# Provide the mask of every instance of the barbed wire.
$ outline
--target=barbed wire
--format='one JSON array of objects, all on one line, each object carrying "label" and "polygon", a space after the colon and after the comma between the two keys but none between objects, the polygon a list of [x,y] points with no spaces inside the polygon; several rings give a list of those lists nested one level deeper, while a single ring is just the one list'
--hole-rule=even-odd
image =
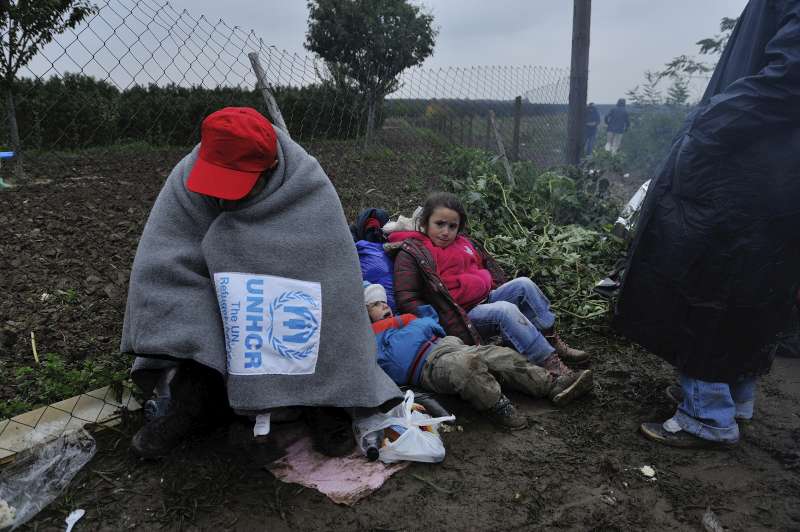
[{"label": "barbed wire", "polygon": [[[26,164],[35,163],[36,152],[103,147],[139,141],[157,145],[192,145],[198,141],[202,118],[223,106],[250,106],[266,112],[247,53],[257,52],[291,134],[313,151],[314,144],[331,139],[361,140],[367,133],[369,103],[356,84],[338,79],[324,62],[312,55],[287,52],[267,43],[257,35],[221,20],[214,22],[158,0],[104,0],[85,22],[57,37],[19,72],[14,87],[14,100],[23,153],[28,154]],[[499,135],[509,151],[544,164],[561,163],[565,132],[569,77],[568,70],[539,67],[474,66],[433,69],[412,68],[402,72],[396,89],[376,107],[374,141],[394,148],[454,144],[496,150],[497,143],[491,128],[485,127],[490,109],[496,113]],[[4,128],[0,139],[6,147],[10,140]],[[521,97],[523,106],[514,106],[515,97]],[[371,75],[381,76],[379,64]],[[515,121],[519,134],[514,137]]]}]

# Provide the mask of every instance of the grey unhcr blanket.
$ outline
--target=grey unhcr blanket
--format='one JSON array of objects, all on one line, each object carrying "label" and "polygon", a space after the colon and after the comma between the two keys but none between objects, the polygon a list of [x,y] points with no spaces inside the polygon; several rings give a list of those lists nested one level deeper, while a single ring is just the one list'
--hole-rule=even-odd
[{"label": "grey unhcr blanket", "polygon": [[149,370],[163,368],[172,359],[192,359],[226,375],[230,404],[237,411],[254,411],[290,405],[378,406],[401,395],[397,387],[376,363],[374,339],[364,305],[358,258],[337,194],[318,162],[278,129],[278,165],[261,191],[231,207],[221,207],[218,200],[188,191],[184,184],[197,157],[198,147],[173,169],[156,201],[142,235],[132,269],[120,351],[138,355],[131,374],[136,382],[145,382]]}]

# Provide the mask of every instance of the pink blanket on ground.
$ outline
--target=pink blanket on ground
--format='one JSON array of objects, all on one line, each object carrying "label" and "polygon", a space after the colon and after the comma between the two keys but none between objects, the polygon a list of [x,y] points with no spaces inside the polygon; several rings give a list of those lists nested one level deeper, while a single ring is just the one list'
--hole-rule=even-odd
[{"label": "pink blanket on ground", "polygon": [[407,466],[408,462],[387,465],[380,462],[370,462],[356,449],[348,456],[337,458],[330,458],[318,453],[312,449],[311,440],[308,435],[304,435],[287,447],[285,456],[266,467],[280,480],[287,483],[296,483],[319,491],[338,504],[352,505],[380,488],[391,475]]}]

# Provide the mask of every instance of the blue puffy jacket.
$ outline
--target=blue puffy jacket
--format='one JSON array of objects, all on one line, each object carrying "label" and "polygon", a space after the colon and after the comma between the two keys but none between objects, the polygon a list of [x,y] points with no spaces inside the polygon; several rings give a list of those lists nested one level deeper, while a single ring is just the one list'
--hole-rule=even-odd
[{"label": "blue puffy jacket", "polygon": [[414,385],[419,383],[422,369],[432,348],[438,340],[446,335],[444,329],[438,324],[436,311],[430,306],[426,305],[418,308],[420,317],[410,322],[401,328],[391,328],[376,335],[377,357],[379,365],[397,385]]},{"label": "blue puffy jacket", "polygon": [[393,311],[396,311],[393,286],[393,263],[384,250],[383,244],[364,240],[359,240],[356,244],[362,276],[362,279],[373,284],[379,284],[383,286],[386,291],[388,304]]}]

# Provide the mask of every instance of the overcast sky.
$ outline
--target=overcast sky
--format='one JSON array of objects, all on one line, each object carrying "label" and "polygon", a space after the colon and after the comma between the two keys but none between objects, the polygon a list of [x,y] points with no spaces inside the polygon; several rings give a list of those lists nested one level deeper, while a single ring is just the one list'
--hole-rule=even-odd
[{"label": "overcast sky", "polygon": [[[717,34],[720,18],[739,16],[747,0],[593,0],[590,61],[589,100],[608,104],[642,81],[643,71],[657,69],[678,54],[695,54],[697,40]],[[440,31],[433,56],[425,62],[424,67],[491,65],[531,65],[569,67],[571,42],[572,2],[568,0],[425,0],[416,2],[432,13]],[[289,51],[302,53],[308,14],[305,0],[170,0],[176,8],[186,9],[195,15],[203,14],[213,21],[224,19],[228,24],[254,30],[267,42]],[[697,97],[702,88],[696,86],[693,91]]]}]

